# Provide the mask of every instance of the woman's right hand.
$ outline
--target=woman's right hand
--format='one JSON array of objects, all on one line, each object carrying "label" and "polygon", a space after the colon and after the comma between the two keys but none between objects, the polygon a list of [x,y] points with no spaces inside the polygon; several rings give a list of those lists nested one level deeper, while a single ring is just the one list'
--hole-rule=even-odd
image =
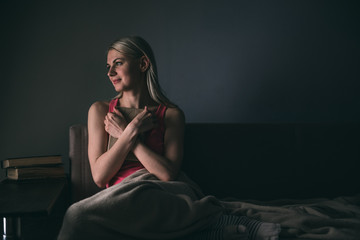
[{"label": "woman's right hand", "polygon": [[143,111],[138,114],[129,124],[128,127],[132,127],[135,130],[136,134],[141,134],[150,130],[156,127],[157,125],[157,120],[156,116],[154,112],[149,111],[147,107],[145,107]]},{"label": "woman's right hand", "polygon": [[128,123],[123,115],[118,109],[114,108],[114,111],[112,112],[108,112],[106,116],[105,117],[104,123],[105,125],[105,131],[112,136],[116,138],[119,138],[128,124]]}]

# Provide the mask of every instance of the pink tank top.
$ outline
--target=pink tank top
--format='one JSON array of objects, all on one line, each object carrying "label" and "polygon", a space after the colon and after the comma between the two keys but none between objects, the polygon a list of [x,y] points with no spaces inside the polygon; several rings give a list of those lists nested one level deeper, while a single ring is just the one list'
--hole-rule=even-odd
[{"label": "pink tank top", "polygon": [[[164,154],[164,137],[165,129],[164,118],[167,107],[163,105],[159,105],[155,113],[157,118],[158,126],[150,131],[146,132],[144,142],[147,146],[155,152],[162,155]],[[109,187],[119,183],[125,178],[135,172],[145,167],[138,161],[124,161],[123,165],[114,177],[110,181],[105,187]],[[118,99],[113,99],[109,105],[109,112],[113,112],[115,107],[118,103]]]}]

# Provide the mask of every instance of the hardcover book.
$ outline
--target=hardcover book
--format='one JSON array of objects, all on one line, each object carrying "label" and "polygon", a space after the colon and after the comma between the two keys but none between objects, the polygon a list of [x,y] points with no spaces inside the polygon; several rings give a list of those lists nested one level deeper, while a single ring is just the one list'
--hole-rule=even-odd
[{"label": "hardcover book", "polygon": [[15,168],[8,168],[7,171],[7,175],[8,179],[16,180],[35,179],[50,178],[54,178],[65,177],[65,172],[63,166],[55,166],[51,167],[35,167]]},{"label": "hardcover book", "polygon": [[38,166],[51,165],[55,165],[62,164],[62,159],[60,155],[54,155],[52,156],[37,156],[33,157],[13,158],[7,159],[2,161],[2,167],[4,168],[21,167]]}]

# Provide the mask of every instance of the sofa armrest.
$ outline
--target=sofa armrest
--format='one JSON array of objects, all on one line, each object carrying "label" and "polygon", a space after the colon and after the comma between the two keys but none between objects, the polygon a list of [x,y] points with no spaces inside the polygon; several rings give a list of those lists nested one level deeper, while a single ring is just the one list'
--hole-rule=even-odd
[{"label": "sofa armrest", "polygon": [[83,125],[72,125],[69,130],[69,157],[71,168],[71,179],[72,197],[72,201],[76,202],[92,195],[102,190],[94,183],[91,173],[90,166],[88,158],[88,135],[87,126]]}]

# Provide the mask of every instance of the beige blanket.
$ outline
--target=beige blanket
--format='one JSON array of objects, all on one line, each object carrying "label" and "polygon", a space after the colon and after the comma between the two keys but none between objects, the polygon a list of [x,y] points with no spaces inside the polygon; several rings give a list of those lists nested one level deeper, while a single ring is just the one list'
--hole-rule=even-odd
[{"label": "beige blanket", "polygon": [[349,198],[344,197],[330,200],[326,199],[316,199],[304,201],[284,200],[269,202],[222,201],[212,196],[204,196],[198,186],[182,173],[178,181],[164,182],[156,179],[153,175],[143,169],[126,178],[119,184],[104,190],[89,198],[72,205],[65,216],[64,223],[58,239],[62,240],[77,239],[105,239],[109,240],[132,239],[197,239],[189,237],[196,232],[205,229],[212,224],[224,213],[243,215],[263,221],[278,223],[282,225],[281,239],[313,239],[360,240],[360,196]]},{"label": "beige blanket", "polygon": [[100,239],[113,240],[152,239],[156,240],[167,239],[186,239],[192,233],[206,228],[217,220],[222,214],[224,209],[220,202],[214,196],[204,196],[196,185],[184,175],[180,176],[179,181],[164,182],[159,180],[144,169],[142,169],[127,177],[120,183],[104,190],[91,197],[74,204],[69,208],[64,219],[63,225],[58,238],[59,240]]},{"label": "beige blanket", "polygon": [[240,215],[245,215],[262,221],[280,223],[282,228],[280,239],[315,239],[338,240],[360,240],[360,195],[350,197],[342,197],[331,199],[285,200],[287,199],[267,202],[245,201],[240,202],[238,201],[223,202],[224,206],[228,209],[229,213]]}]

